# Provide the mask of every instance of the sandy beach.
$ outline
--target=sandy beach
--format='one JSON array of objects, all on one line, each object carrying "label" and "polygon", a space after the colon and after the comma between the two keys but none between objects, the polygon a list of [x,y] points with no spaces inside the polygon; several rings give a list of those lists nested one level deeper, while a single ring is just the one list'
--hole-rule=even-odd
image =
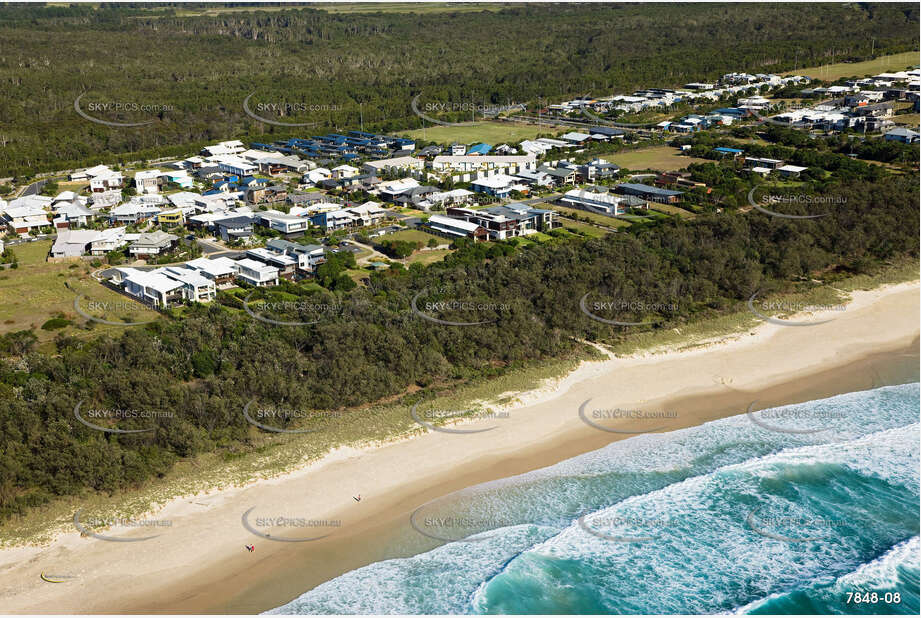
[{"label": "sandy beach", "polygon": [[[605,422],[605,426],[629,432],[667,431],[745,412],[754,401],[757,409],[918,380],[919,282],[913,282],[853,293],[844,311],[830,310],[789,319],[817,323],[806,328],[767,322],[743,335],[685,351],[643,354],[584,364],[564,378],[522,397],[497,418],[475,420],[451,427],[460,430],[492,429],[475,433],[430,432],[415,438],[369,449],[340,449],[318,462],[284,476],[243,487],[178,499],[148,518],[170,525],[146,529],[109,528],[104,534],[125,539],[160,535],[140,542],[109,542],[68,532],[46,546],[0,549],[0,611],[11,613],[258,613],[283,604],[309,589],[344,572],[383,559],[409,555],[433,545],[422,536],[417,546],[395,541],[410,527],[409,514],[426,502],[471,485],[544,467],[631,435],[598,429],[580,419],[579,407],[674,412],[673,416]],[[259,531],[281,538],[329,536],[310,542],[277,542],[256,536],[244,527],[243,514],[252,508],[247,524],[259,528],[260,518],[301,518],[339,525],[302,528],[266,526]],[[56,576],[60,583],[43,582],[42,575]],[[254,543],[254,553],[243,548]]]}]

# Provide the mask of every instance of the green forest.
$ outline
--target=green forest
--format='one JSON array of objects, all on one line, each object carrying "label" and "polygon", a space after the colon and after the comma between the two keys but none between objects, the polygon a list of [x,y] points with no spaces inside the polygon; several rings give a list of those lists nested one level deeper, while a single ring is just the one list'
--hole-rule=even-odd
[{"label": "green forest", "polygon": [[[171,5],[38,6],[5,4],[0,11],[0,176],[25,178],[40,172],[188,154],[206,143],[233,138],[269,141],[283,137],[357,128],[384,132],[421,127],[409,104],[419,94],[429,103],[501,106],[510,102],[531,104],[576,95],[628,92],[638,87],[679,85],[691,81],[716,78],[728,71],[775,72],[916,49],[919,23],[918,4],[818,3],[789,7],[767,4],[662,4],[520,5],[493,11],[418,13],[333,13],[307,8],[227,13],[215,16],[179,16]],[[264,105],[278,105],[287,114],[262,113],[282,121],[319,123],[307,129],[264,124],[244,113],[243,102],[251,94]],[[74,102],[82,93],[81,105],[121,104],[121,112],[105,108],[90,115],[111,121],[151,123],[140,127],[111,127],[88,121],[75,112]]]},{"label": "green forest", "polygon": [[[289,317],[318,322],[308,326],[275,326],[222,303],[190,308],[181,319],[164,318],[113,337],[80,338],[59,334],[54,354],[39,353],[29,330],[0,336],[0,515],[4,520],[59,497],[90,491],[111,492],[134,487],[169,470],[178,460],[209,452],[253,448],[253,430],[240,413],[247,402],[304,410],[342,410],[388,398],[409,402],[542,361],[572,357],[582,345],[579,340],[616,342],[630,336],[630,328],[605,325],[579,313],[582,295],[657,304],[657,310],[605,313],[604,318],[651,323],[641,328],[667,329],[737,311],[756,292],[788,291],[857,273],[871,273],[887,262],[919,256],[919,175],[882,173],[879,177],[846,179],[820,189],[832,207],[828,216],[803,220],[782,219],[758,213],[703,214],[689,221],[673,216],[598,239],[579,238],[560,243],[530,244],[513,251],[500,250],[505,244],[484,243],[462,247],[440,263],[374,272],[369,286],[305,292]],[[133,418],[117,423],[121,429],[155,428],[141,434],[105,434],[77,422],[73,410],[80,401],[93,408],[169,411],[169,418]],[[419,317],[410,307],[418,295],[420,308],[437,319],[482,323],[474,327],[444,326]],[[337,307],[318,320],[308,306]],[[807,205],[792,204],[789,214],[808,214]],[[452,299],[473,303],[477,310],[451,306]]]}]

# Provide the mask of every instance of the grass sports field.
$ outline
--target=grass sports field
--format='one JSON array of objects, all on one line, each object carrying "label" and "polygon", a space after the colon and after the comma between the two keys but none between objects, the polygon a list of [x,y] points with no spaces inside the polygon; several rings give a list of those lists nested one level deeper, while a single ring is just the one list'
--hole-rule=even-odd
[{"label": "grass sports field", "polygon": [[425,141],[447,144],[454,142],[469,144],[476,142],[483,142],[494,146],[504,143],[515,143],[527,139],[533,139],[540,135],[557,135],[565,131],[559,128],[545,126],[541,127],[522,123],[487,121],[455,126],[431,126],[421,129],[401,132],[399,135]]},{"label": "grass sports field", "polygon": [[796,74],[827,81],[833,81],[845,77],[860,77],[882,73],[902,71],[911,66],[919,65],[919,51],[911,51],[887,56],[883,56],[867,61],[855,63],[838,63],[815,67],[804,68],[784,73],[784,75]]}]

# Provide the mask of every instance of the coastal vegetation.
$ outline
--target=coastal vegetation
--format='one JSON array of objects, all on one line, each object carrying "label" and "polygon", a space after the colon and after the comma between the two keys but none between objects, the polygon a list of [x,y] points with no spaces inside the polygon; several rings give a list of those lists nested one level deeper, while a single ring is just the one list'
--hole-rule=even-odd
[{"label": "coastal vegetation", "polygon": [[[823,300],[809,295],[817,287],[910,264],[918,268],[919,180],[916,173],[893,174],[880,167],[880,176],[864,173],[808,188],[835,206],[820,218],[791,220],[756,212],[665,216],[598,238],[574,236],[546,243],[460,243],[442,261],[372,272],[366,285],[356,286],[346,273],[349,257],[333,260],[319,287],[261,291],[263,306],[284,308],[274,318],[313,323],[300,326],[271,325],[242,310],[241,295],[223,295],[220,303],[188,308],[178,317],[163,317],[149,324],[99,331],[89,338],[62,331],[53,338],[53,350],[38,350],[32,330],[13,331],[0,338],[0,513],[5,521],[58,498],[132,491],[168,474],[177,464],[211,454],[251,453],[286,437],[268,436],[247,422],[242,410],[249,401],[278,410],[310,410],[315,416],[279,415],[273,422],[281,428],[338,427],[335,419],[359,413],[370,437],[408,428],[368,412],[383,402],[405,407],[548,363],[571,363],[586,356],[585,340],[623,350],[656,336],[742,315],[754,293],[766,298],[798,294],[815,303]],[[112,428],[152,430],[133,434],[105,433],[80,423],[74,411],[77,404],[99,411],[145,411],[146,415],[96,420]],[[600,317],[645,325],[611,326],[581,313],[579,299],[618,302],[593,311]],[[792,201],[787,214],[809,214],[808,206]],[[472,325],[446,325],[431,319]]]},{"label": "coastal vegetation", "polygon": [[[729,71],[776,72],[831,63],[853,62],[911,50],[917,47],[918,6],[900,4],[810,4],[793,11],[766,3],[738,5],[698,4],[515,5],[488,11],[417,10],[412,14],[378,11],[345,14],[310,8],[236,6],[227,11],[124,5],[7,5],[0,12],[0,83],[5,96],[0,99],[0,177],[24,179],[41,172],[182,156],[208,143],[232,138],[262,142],[360,127],[380,133],[422,129],[422,120],[413,113],[411,101],[457,112],[438,115],[445,121],[468,121],[467,107],[542,103],[590,93],[597,96],[652,86],[679,86],[690,81],[713,79]],[[244,113],[243,101],[252,94],[251,104],[270,106],[262,113],[281,121],[318,123],[308,129],[265,124]],[[80,95],[84,113],[104,121],[151,123],[135,127],[110,127],[80,117],[73,105]],[[272,109],[295,110],[273,117]]]}]

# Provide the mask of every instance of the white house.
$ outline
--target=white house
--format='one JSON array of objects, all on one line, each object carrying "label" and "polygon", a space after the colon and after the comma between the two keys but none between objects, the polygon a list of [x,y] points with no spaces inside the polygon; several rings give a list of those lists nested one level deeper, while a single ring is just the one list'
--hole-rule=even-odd
[{"label": "white house", "polygon": [[214,282],[216,288],[221,289],[234,286],[234,280],[237,270],[236,262],[224,256],[212,259],[202,258],[198,258],[190,261],[185,264],[186,268],[194,270],[204,277],[209,279]]},{"label": "white house", "polygon": [[158,308],[165,308],[183,300],[184,296],[183,291],[184,283],[169,277],[161,272],[153,271],[148,272],[132,268],[115,268],[116,273],[112,278],[113,283],[121,283],[126,293]]},{"label": "white house", "polygon": [[191,302],[196,302],[205,303],[213,301],[216,296],[216,289],[215,282],[192,269],[177,267],[167,267],[157,270],[166,276],[183,284],[183,295],[185,299]]},{"label": "white house", "polygon": [[278,279],[279,269],[273,266],[268,265],[249,258],[245,258],[234,262],[238,278],[256,287],[264,287],[278,285]]},{"label": "white house", "polygon": [[255,216],[258,222],[262,225],[285,234],[291,234],[306,231],[309,227],[310,222],[307,218],[296,216],[275,210],[266,210],[268,211],[257,212]]},{"label": "white house", "polygon": [[158,193],[161,173],[159,170],[147,170],[137,172],[134,179],[136,190],[139,194],[147,194]]}]

